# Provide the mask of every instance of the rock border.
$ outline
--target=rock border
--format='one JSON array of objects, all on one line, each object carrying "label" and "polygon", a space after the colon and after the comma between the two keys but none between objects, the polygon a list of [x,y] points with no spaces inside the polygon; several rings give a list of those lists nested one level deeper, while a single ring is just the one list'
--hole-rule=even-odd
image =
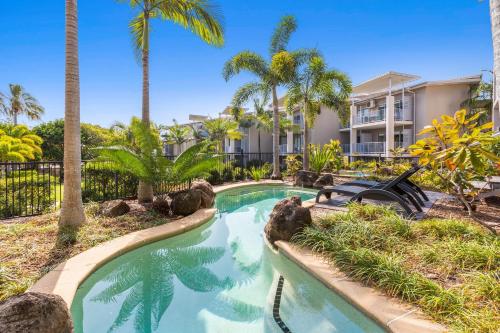
[{"label": "rock border", "polygon": [[446,328],[439,324],[426,319],[420,310],[413,306],[402,302],[397,299],[384,295],[373,288],[365,286],[358,282],[352,280],[340,271],[336,270],[325,260],[307,249],[300,248],[287,242],[282,241],[278,241],[274,243],[278,248],[278,252],[296,264],[328,288],[342,297],[352,305],[380,325],[383,329],[393,333],[430,333],[447,332]]}]

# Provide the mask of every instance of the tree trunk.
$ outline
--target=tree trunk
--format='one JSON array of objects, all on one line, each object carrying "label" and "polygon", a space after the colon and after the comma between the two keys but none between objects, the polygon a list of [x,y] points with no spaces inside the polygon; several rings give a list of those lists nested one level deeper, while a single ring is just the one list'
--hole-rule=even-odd
[{"label": "tree trunk", "polygon": [[18,119],[17,112],[14,112],[13,119],[14,126],[17,126],[18,124]]},{"label": "tree trunk", "polygon": [[309,128],[306,119],[306,112],[307,114],[306,106],[304,106],[304,111],[303,115],[304,121],[304,139],[303,144],[304,142],[303,153],[303,170],[309,171]]},{"label": "tree trunk", "polygon": [[494,61],[493,69],[494,73],[494,90],[493,111],[494,131],[499,131],[500,123],[500,113],[499,108],[500,98],[500,0],[490,0],[490,7],[491,25],[493,41]]},{"label": "tree trunk", "polygon": [[258,133],[258,148],[259,158],[261,158],[261,132],[259,128]]},{"label": "tree trunk", "polygon": [[81,145],[80,122],[80,93],[79,74],[78,41],[77,0],[66,0],[66,59],[65,82],[65,110],[64,133],[64,188],[63,199],[59,223],[60,226],[73,226],[77,227],[81,225],[86,221],[82,202],[81,183]]},{"label": "tree trunk", "polygon": [[[143,81],[142,110],[142,122],[148,126],[149,126],[150,122],[149,88],[149,20],[148,13],[145,13],[144,18],[144,32],[142,50]],[[140,180],[138,188],[138,201],[141,203],[152,202],[154,198],[154,194],[152,184],[145,183]]]},{"label": "tree trunk", "polygon": [[272,86],[273,102],[273,173],[270,179],[281,179],[280,167],[279,158],[279,141],[280,135],[279,116],[279,112],[278,99],[277,95],[276,86]]}]

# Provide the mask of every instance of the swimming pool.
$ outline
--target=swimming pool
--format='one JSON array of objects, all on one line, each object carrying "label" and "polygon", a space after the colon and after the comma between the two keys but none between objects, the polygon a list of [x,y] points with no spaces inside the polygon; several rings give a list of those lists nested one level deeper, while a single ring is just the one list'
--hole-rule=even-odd
[{"label": "swimming pool", "polygon": [[300,195],[304,201],[315,197],[315,192],[283,186],[258,186],[227,191],[217,195],[216,204],[217,214],[211,221],[201,227],[181,235],[148,245],[127,253],[107,263],[85,280],[76,293],[71,309],[76,332],[85,333],[108,332],[153,332],[192,333],[196,332],[219,333],[232,332],[265,333],[282,333],[273,317],[273,304],[279,277],[283,276],[285,280],[283,287],[280,310],[281,318],[293,333],[368,332],[385,332],[371,320],[287,259],[271,251],[263,241],[263,230],[272,209],[279,200],[294,195]]}]

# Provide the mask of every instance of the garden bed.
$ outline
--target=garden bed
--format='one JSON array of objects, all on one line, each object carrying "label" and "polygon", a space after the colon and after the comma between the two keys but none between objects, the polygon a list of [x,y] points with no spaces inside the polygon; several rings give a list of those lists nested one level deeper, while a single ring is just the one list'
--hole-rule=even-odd
[{"label": "garden bed", "polygon": [[0,301],[16,294],[22,293],[43,275],[63,261],[101,243],[135,231],[149,228],[167,223],[175,219],[162,216],[133,201],[126,201],[131,207],[130,213],[115,218],[105,217],[98,213],[99,204],[89,204],[85,206],[88,222],[79,230],[77,235],[69,230],[58,231],[58,215],[54,213],[35,217],[14,219],[0,223]]},{"label": "garden bed", "polygon": [[314,209],[314,226],[307,229],[294,241],[303,246],[308,247],[320,254],[352,278],[419,307],[422,311],[435,320],[449,327],[452,331],[481,332],[498,332],[500,328],[500,286],[497,275],[500,268],[500,239],[485,229],[466,220],[433,218],[415,222],[404,220],[389,209],[377,206],[352,205],[347,213],[328,213]]}]

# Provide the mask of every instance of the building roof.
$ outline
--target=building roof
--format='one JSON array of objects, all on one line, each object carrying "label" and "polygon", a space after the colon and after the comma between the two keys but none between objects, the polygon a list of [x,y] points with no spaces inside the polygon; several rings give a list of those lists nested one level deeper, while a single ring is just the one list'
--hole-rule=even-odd
[{"label": "building roof", "polygon": [[402,73],[391,71],[374,78],[368,80],[357,85],[353,87],[353,91],[352,91],[354,95],[365,94],[369,94],[384,90],[388,90],[390,86],[396,87],[408,82],[414,81],[421,78],[415,75]]},{"label": "building roof", "polygon": [[189,116],[189,120],[195,122],[201,122],[206,120],[210,117],[202,115],[198,115],[190,114]]}]

